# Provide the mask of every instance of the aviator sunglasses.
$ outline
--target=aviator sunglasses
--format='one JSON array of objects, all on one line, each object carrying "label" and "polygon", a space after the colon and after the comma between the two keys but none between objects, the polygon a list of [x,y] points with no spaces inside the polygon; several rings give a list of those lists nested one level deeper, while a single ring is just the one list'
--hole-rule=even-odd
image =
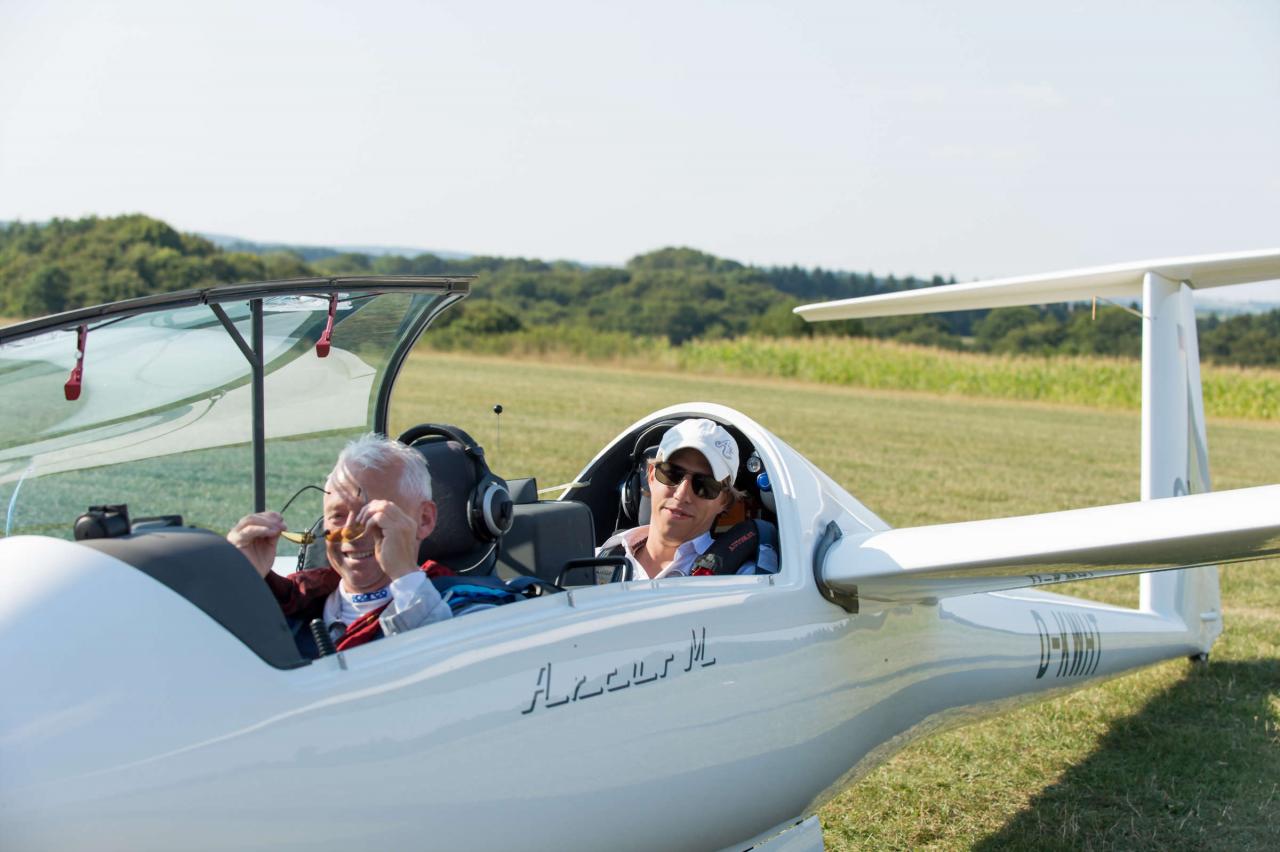
[{"label": "aviator sunglasses", "polygon": [[695,473],[666,461],[655,463],[654,468],[656,479],[666,486],[676,488],[687,476],[691,481],[693,493],[698,497],[705,500],[715,500],[727,486],[714,478],[711,474]]},{"label": "aviator sunglasses", "polygon": [[[288,541],[302,545],[309,545],[315,542],[317,538],[322,537],[327,541],[351,541],[359,538],[364,532],[364,526],[360,524],[354,524],[340,529],[324,530],[322,536],[318,536],[309,530],[301,532],[287,531],[281,533],[281,537]],[[327,495],[330,492],[318,486],[308,485],[302,488],[290,498],[279,512],[282,516],[292,503],[307,490],[315,490]],[[361,487],[359,496],[364,500],[364,493]]]}]

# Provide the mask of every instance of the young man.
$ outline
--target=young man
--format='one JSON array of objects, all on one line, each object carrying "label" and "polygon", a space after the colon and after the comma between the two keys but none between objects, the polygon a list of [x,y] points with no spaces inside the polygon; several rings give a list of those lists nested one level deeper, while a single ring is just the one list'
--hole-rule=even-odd
[{"label": "young man", "polygon": [[[604,542],[597,552],[604,555],[621,545],[623,554],[631,565],[633,579],[690,575],[697,557],[713,544],[711,530],[716,518],[731,505],[735,496],[731,485],[738,470],[739,457],[737,444],[724,428],[707,419],[690,419],[681,422],[664,433],[654,460],[649,465],[646,476],[651,496],[650,524],[617,533]],[[757,573],[756,561],[748,561],[736,573],[749,574]],[[776,564],[760,566],[770,573],[777,570]]]},{"label": "young man", "polygon": [[426,462],[417,451],[372,432],[346,445],[325,483],[324,514],[325,545],[329,568],[299,571],[285,578],[272,571],[277,541],[286,528],[280,513],[257,513],[244,517],[228,534],[227,539],[242,552],[268,584],[286,616],[305,627],[313,618],[322,618],[339,651],[452,616],[449,608],[428,578],[430,573],[453,573],[433,563],[418,565],[419,546],[435,526],[436,514]]}]

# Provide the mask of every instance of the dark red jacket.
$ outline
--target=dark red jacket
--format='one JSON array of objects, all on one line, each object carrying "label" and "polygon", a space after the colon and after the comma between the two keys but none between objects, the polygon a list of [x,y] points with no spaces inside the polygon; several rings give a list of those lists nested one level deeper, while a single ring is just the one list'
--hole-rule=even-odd
[{"label": "dark red jacket", "polygon": [[[315,618],[322,618],[326,599],[338,587],[341,577],[330,567],[298,571],[286,577],[273,572],[267,574],[266,581],[286,617],[308,624]],[[345,650],[382,637],[379,617],[386,605],[365,614],[348,626],[346,632],[336,643],[337,650]],[[433,560],[428,560],[420,567],[429,578],[455,575],[451,569]]]}]

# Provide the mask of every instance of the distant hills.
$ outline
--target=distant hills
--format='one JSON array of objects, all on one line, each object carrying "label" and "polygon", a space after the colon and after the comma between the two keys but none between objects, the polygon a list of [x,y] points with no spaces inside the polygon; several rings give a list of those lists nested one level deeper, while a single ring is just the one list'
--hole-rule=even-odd
[{"label": "distant hills", "polygon": [[[476,256],[468,253],[398,246],[366,246],[354,245],[332,246],[258,242],[240,237],[198,231],[198,235],[227,251],[263,255],[281,252],[292,253],[308,261],[322,260],[343,254],[360,254],[376,257],[390,256],[413,257],[426,254],[449,260],[463,260]],[[1214,290],[1197,294],[1197,313],[1204,317],[1215,315],[1220,317],[1263,313],[1280,308],[1280,302],[1261,300],[1237,300],[1220,298]],[[591,264],[580,264],[587,268]]]},{"label": "distant hills", "polygon": [[404,247],[376,246],[324,246],[277,243],[261,243],[235,236],[198,232],[199,236],[228,252],[243,252],[260,255],[281,252],[293,253],[307,261],[320,260],[340,254],[363,254],[375,257],[393,255],[412,257],[424,254],[430,254],[447,259],[462,259],[472,256],[464,253]]},{"label": "distant hills", "polygon": [[[240,237],[180,233],[161,220],[135,215],[0,224],[0,316],[35,316],[153,293],[233,282],[330,275],[477,274],[472,299],[441,318],[447,334],[460,338],[555,328],[558,334],[615,334],[665,338],[675,346],[689,340],[750,335],[780,337],[852,335],[892,338],[906,343],[1001,353],[1139,355],[1141,344],[1140,322],[1119,308],[1100,308],[1097,317],[1064,304],[808,325],[790,312],[797,304],[939,285],[955,280],[937,275],[924,279],[799,267],[754,267],[685,247],[669,247],[634,257],[621,266],[588,266],[572,262],[479,256],[396,247],[341,246],[331,247],[257,243]],[[1239,364],[1280,364],[1280,311],[1200,320],[1201,350],[1206,359]]]}]

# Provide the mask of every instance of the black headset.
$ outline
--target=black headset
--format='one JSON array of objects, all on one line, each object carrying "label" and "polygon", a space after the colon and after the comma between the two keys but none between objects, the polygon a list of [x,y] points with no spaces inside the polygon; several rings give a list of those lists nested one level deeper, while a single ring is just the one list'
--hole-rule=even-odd
[{"label": "black headset", "polygon": [[410,446],[429,438],[441,439],[458,443],[476,468],[477,482],[468,499],[467,519],[471,530],[477,539],[487,542],[497,540],[511,529],[514,515],[514,504],[504,481],[492,473],[486,462],[483,449],[464,431],[454,426],[428,423],[412,427],[399,436],[398,441]]},{"label": "black headset", "polygon": [[649,495],[647,476],[648,463],[653,460],[661,435],[682,421],[677,419],[666,419],[650,425],[640,432],[633,445],[629,468],[621,488],[619,510],[620,518],[615,526],[621,526],[621,518],[625,518],[633,524],[638,523],[642,502],[642,498]]}]

